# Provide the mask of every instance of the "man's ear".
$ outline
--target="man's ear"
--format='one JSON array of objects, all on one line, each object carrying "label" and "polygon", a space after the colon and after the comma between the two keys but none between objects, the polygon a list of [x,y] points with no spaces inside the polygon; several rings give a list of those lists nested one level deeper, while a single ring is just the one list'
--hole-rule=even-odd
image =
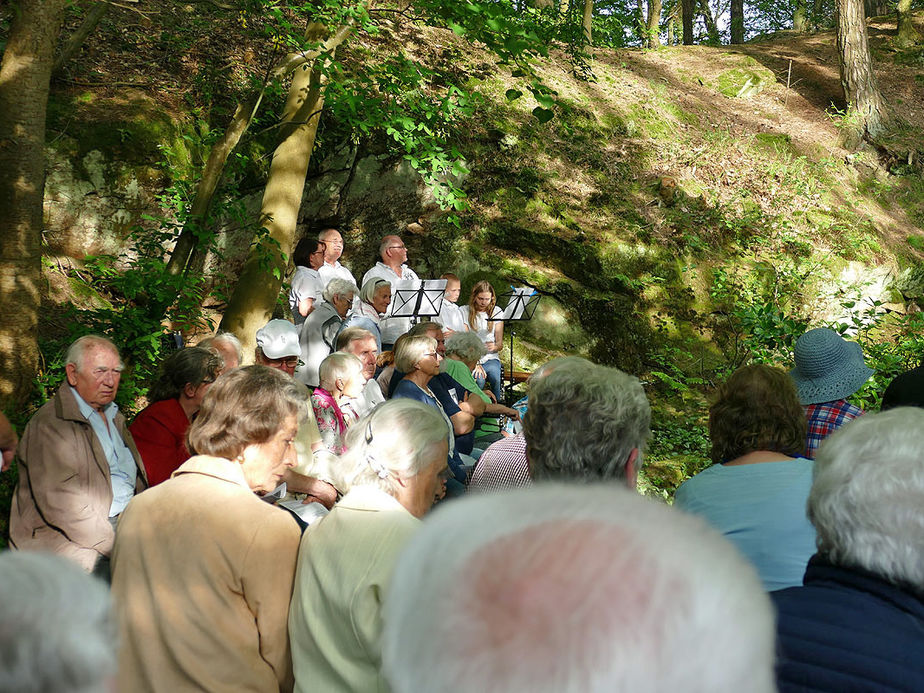
[{"label": "man's ear", "polygon": [[72,386],[76,386],[76,377],[77,369],[76,365],[72,363],[68,363],[65,368],[66,372],[66,376],[68,384]]},{"label": "man's ear", "polygon": [[637,465],[639,453],[638,448],[633,448],[628,457],[625,467],[627,488],[637,493],[637,480],[638,470]]},{"label": "man's ear", "polygon": [[190,383],[186,383],[183,388],[183,393],[187,398],[191,399],[195,396],[196,390],[199,389]]}]

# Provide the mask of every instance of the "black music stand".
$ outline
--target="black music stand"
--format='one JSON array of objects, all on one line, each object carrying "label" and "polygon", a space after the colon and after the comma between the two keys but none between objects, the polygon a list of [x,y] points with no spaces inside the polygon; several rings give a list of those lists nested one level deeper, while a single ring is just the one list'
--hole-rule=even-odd
[{"label": "black music stand", "polygon": [[[505,323],[505,332],[509,332],[510,340],[510,358],[509,381],[507,389],[507,399],[511,401],[514,384],[514,341],[515,331],[512,323],[531,320],[534,315],[541,297],[537,291],[529,287],[522,287],[518,288],[511,286],[511,291],[499,295],[499,299],[507,298],[507,303],[500,318],[496,318]],[[511,323],[510,328],[506,330],[506,323]]]},{"label": "black music stand", "polygon": [[393,283],[393,291],[391,307],[386,315],[387,318],[398,317],[416,318],[423,317],[434,317],[439,315],[447,281],[443,279],[429,280],[402,280]]}]

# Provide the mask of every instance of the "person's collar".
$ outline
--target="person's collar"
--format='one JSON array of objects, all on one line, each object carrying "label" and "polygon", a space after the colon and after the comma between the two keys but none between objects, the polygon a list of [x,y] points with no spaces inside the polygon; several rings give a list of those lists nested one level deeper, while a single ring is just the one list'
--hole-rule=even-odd
[{"label": "person's collar", "polygon": [[97,410],[84,400],[76,389],[72,386],[68,384],[77,404],[79,411],[88,421],[93,413],[104,415],[107,419],[112,420],[117,412],[117,406],[114,401],[104,406],[101,411]]}]

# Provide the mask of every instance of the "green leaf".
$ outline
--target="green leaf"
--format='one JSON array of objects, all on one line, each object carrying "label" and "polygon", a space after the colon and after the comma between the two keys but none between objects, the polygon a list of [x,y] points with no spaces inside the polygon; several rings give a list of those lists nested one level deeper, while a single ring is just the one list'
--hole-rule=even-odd
[{"label": "green leaf", "polygon": [[553,111],[539,107],[537,107],[532,110],[533,115],[538,119],[540,123],[545,123],[551,120],[554,116]]},{"label": "green leaf", "polygon": [[456,23],[450,23],[449,27],[453,32],[459,36],[464,36],[467,32],[466,28]]},{"label": "green leaf", "polygon": [[515,89],[509,89],[504,93],[508,101],[513,101],[520,98],[524,94],[520,91]]}]

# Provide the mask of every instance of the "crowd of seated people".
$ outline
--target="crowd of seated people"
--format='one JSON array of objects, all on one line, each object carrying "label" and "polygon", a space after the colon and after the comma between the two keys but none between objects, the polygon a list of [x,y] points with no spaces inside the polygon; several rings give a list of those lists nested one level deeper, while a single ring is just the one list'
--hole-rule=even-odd
[{"label": "crowd of seated people", "polygon": [[[149,391],[148,404],[129,426],[115,404],[123,366],[117,345],[102,336],[83,336],[68,349],[64,384],[18,436],[0,417],[0,449],[19,469],[10,518],[11,548],[59,554],[31,561],[0,554],[0,690],[83,690],[438,691],[529,690],[760,691],[924,690],[924,377],[920,368],[898,377],[886,392],[881,413],[865,414],[847,401],[870,376],[858,346],[827,328],[812,329],[797,341],[791,373],[764,364],[739,367],[712,395],[709,416],[712,465],[680,486],[672,506],[636,493],[652,428],[651,407],[639,377],[574,356],[557,357],[534,370],[525,399],[507,408],[499,387],[503,324],[490,283],[475,282],[468,306],[456,306],[462,281],[446,274],[444,311],[418,324],[389,313],[394,283],[416,279],[400,237],[386,236],[360,290],[342,263],[343,239],[331,228],[299,245],[290,319],[273,319],[256,332],[252,366],[234,335],[219,334],[167,357]],[[49,613],[59,577],[87,599],[63,621]],[[523,425],[516,434],[477,438],[479,421],[494,414]],[[72,628],[91,653],[57,631]],[[39,648],[42,626],[56,635]],[[383,347],[393,363],[383,372]]]}]

